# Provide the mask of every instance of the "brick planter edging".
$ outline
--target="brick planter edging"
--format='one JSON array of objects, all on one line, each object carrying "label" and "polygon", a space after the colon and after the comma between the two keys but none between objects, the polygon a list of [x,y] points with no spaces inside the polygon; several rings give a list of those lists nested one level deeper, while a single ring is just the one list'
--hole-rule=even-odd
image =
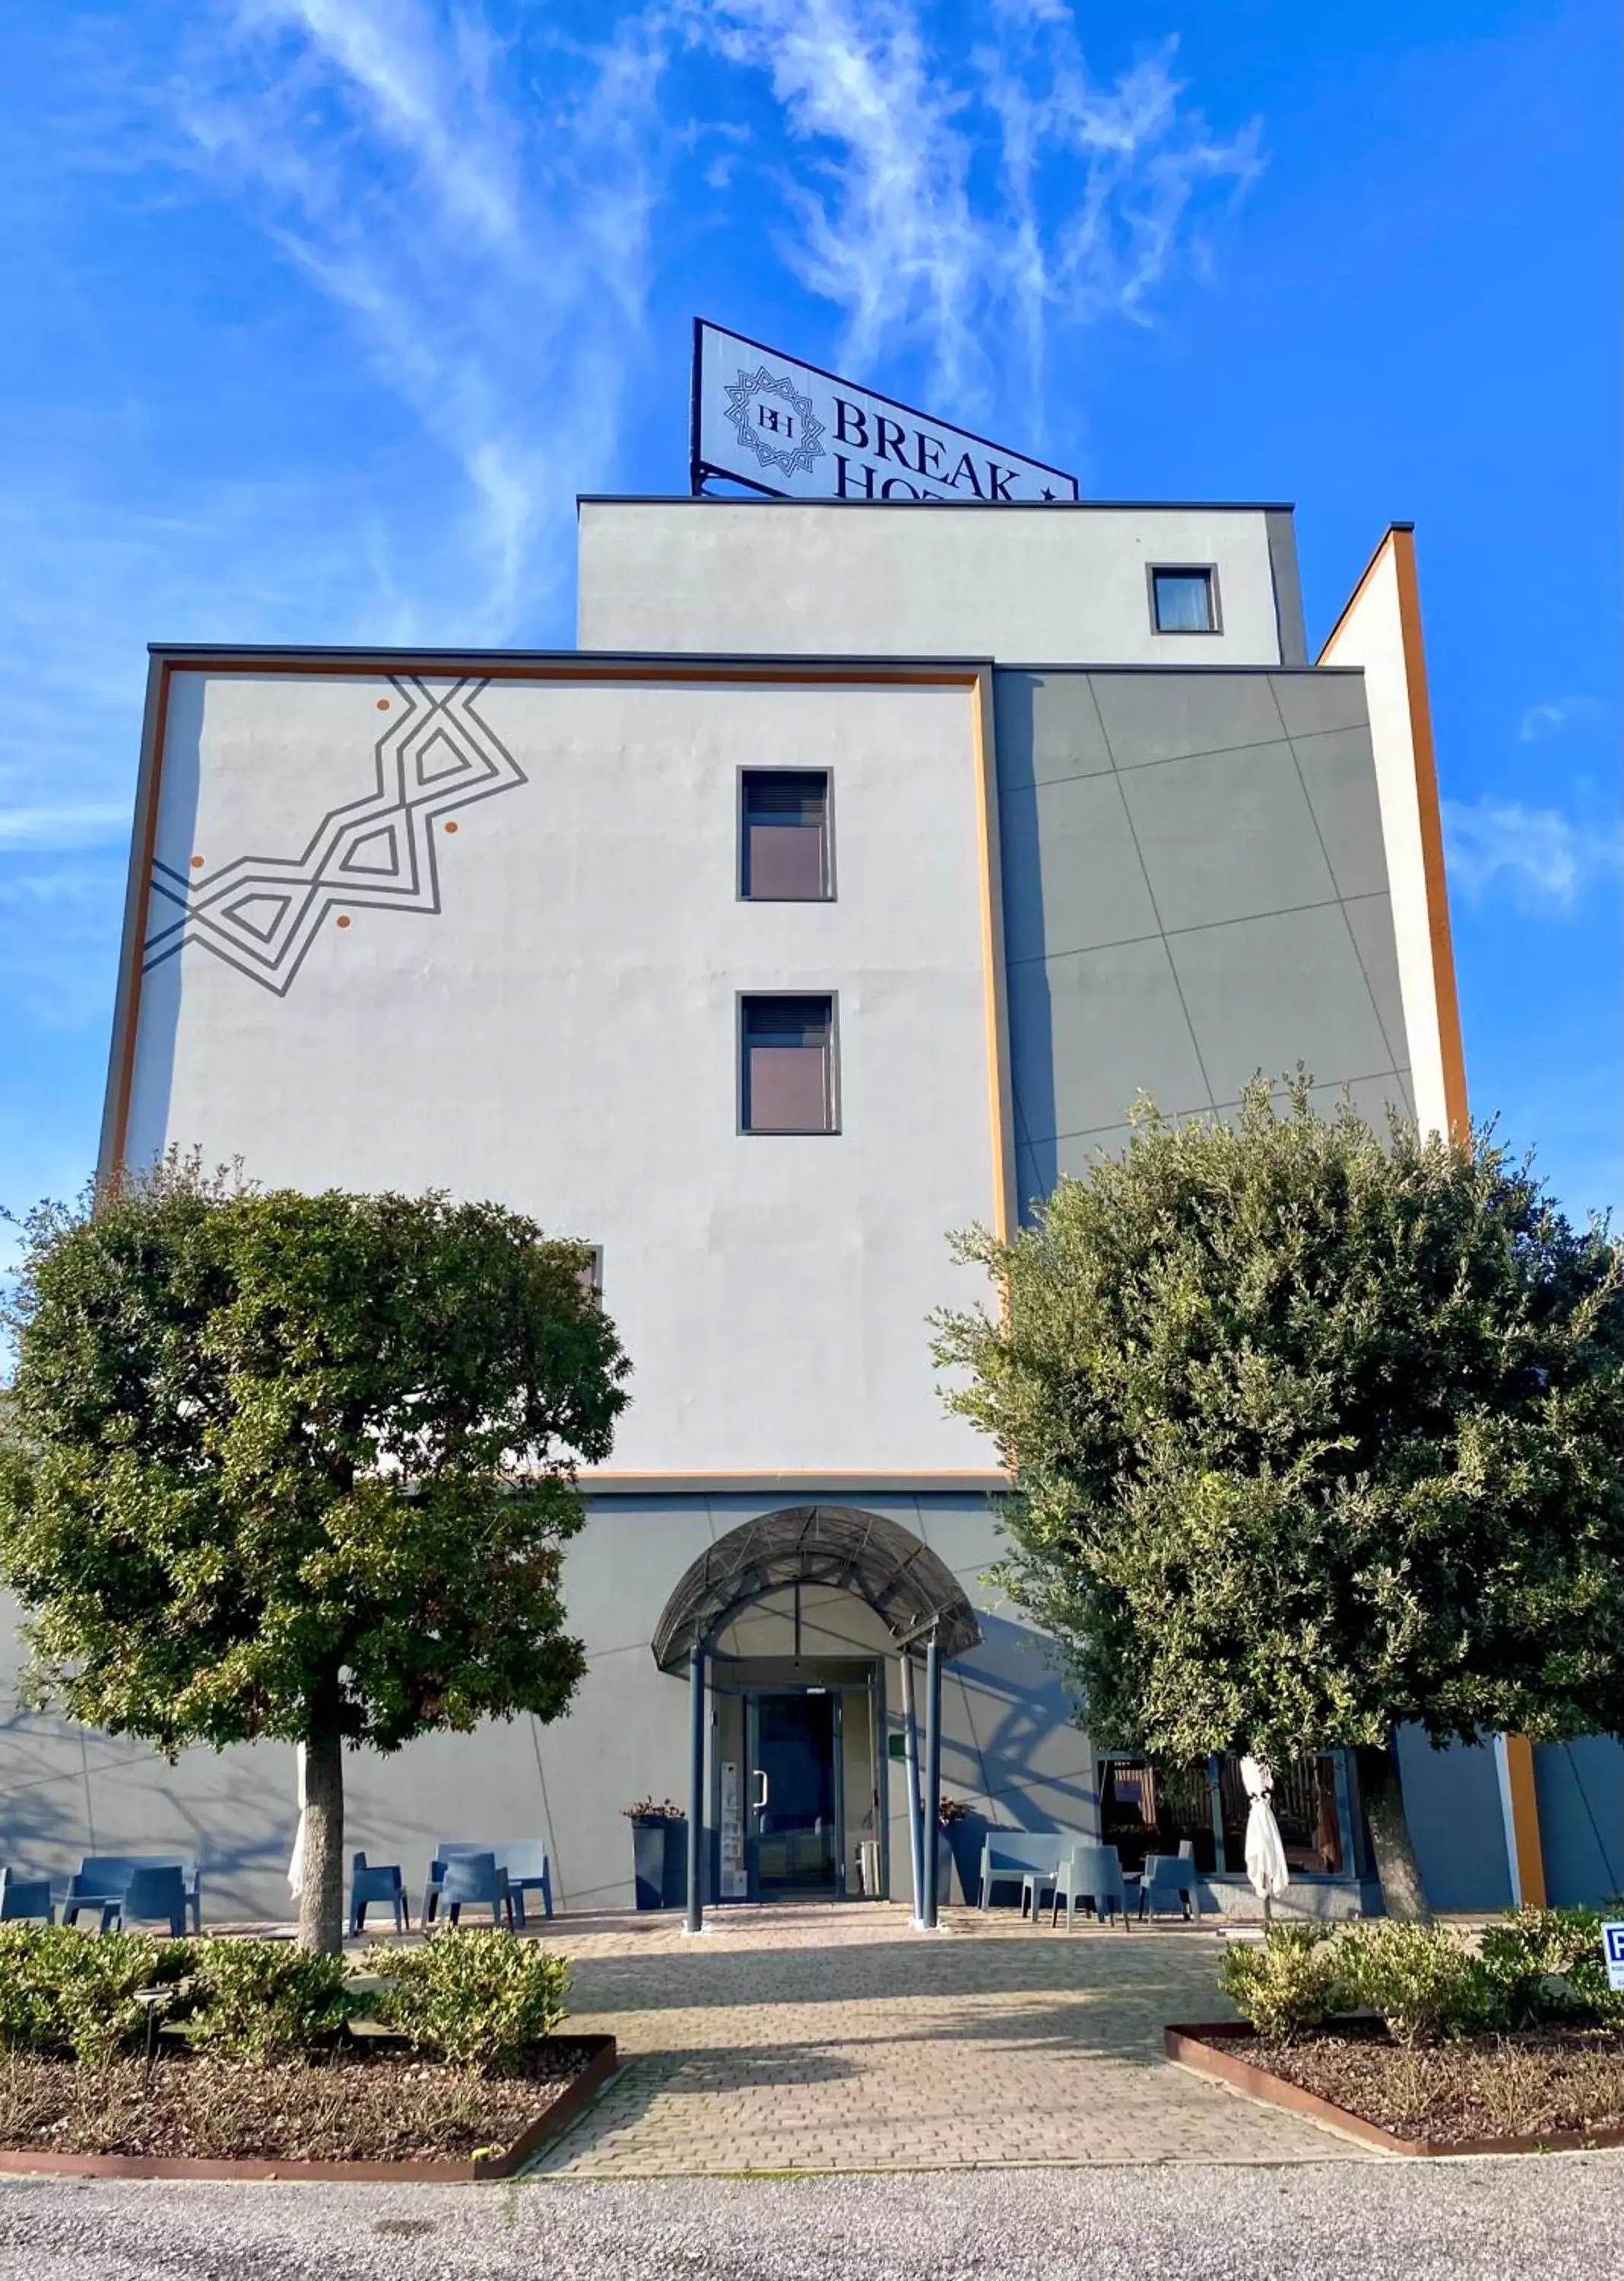
[{"label": "brick planter edging", "polygon": [[1163,2031],[1168,2058],[1230,2085],[1254,2099],[1334,2127],[1365,2144],[1396,2155],[1435,2158],[1473,2155],[1593,2150],[1624,2146],[1624,2129],[1450,2140],[1406,2138],[1286,2079],[1212,2045],[1250,2037],[1255,2032],[1247,2023],[1233,2022],[1169,2025]]},{"label": "brick planter edging", "polygon": [[0,2150],[0,2173],[74,2177],[256,2182],[315,2182],[458,2184],[502,2180],[514,2176],[544,2144],[572,2123],[615,2071],[618,2053],[613,2035],[584,2035],[558,2039],[592,2051],[586,2067],[569,2079],[550,2106],[499,2154],[463,2160],[330,2161],[267,2158],[235,2161],[58,2153],[44,2149]]}]

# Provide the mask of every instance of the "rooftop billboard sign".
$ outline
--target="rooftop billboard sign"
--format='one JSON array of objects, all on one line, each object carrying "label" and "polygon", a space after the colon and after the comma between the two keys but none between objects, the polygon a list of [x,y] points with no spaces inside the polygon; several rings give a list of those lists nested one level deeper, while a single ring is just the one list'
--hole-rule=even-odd
[{"label": "rooftop billboard sign", "polygon": [[1078,499],[1076,477],[739,336],[696,319],[692,390],[691,489],[698,496],[708,476],[723,477],[769,496],[800,499],[932,500],[1033,505]]}]

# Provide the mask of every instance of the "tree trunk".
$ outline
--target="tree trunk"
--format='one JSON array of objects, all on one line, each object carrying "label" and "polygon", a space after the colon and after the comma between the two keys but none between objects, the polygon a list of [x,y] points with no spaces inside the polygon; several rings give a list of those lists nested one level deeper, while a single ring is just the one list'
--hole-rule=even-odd
[{"label": "tree trunk", "polygon": [[1389,1918],[1430,1924],[1431,1914],[1406,1819],[1396,1744],[1384,1749],[1362,1748],[1357,1752],[1357,1771],[1384,1906]]},{"label": "tree trunk", "polygon": [[336,1724],[321,1723],[306,1740],[305,1759],[305,1843],[303,1882],[299,1899],[298,1945],[304,1949],[336,1953],[341,1952],[344,1931],[344,1805],[342,1743]]}]

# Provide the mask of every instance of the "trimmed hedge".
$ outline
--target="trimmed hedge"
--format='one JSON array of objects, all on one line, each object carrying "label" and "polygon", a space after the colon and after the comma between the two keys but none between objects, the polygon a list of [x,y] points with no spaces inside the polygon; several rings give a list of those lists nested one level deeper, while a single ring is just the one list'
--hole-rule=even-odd
[{"label": "trimmed hedge", "polygon": [[[189,2041],[221,2057],[258,2061],[317,2053],[338,2041],[351,2019],[364,2013],[376,2018],[427,2056],[512,2073],[562,2019],[568,1974],[561,1959],[499,1931],[438,1931],[417,1947],[373,1950],[360,1961],[302,1951],[287,1943],[251,1939],[170,1939],[136,1934],[87,1934],[73,1928],[0,1924],[0,2050],[66,2056],[96,2066],[143,2049],[147,2019],[135,1992],[157,1986],[170,1991],[163,2020],[184,2026]],[[355,1995],[345,1983],[359,1971],[376,1974],[391,1983],[374,1995]]]},{"label": "trimmed hedge", "polygon": [[1610,1993],[1600,1949],[1601,1914],[1591,1908],[1511,1911],[1475,1945],[1450,1928],[1384,1921],[1334,1931],[1326,1926],[1292,1924],[1273,1928],[1262,1945],[1237,1945],[1227,1951],[1218,1981],[1243,2019],[1271,2042],[1287,2043],[1332,2021],[1364,2011],[1380,2018],[1396,2041],[1411,2047],[1462,2037],[1561,2024],[1624,2028],[1624,1996]]},{"label": "trimmed hedge", "polygon": [[371,2000],[374,2015],[425,2052],[450,2062],[479,2065],[494,2073],[512,2073],[562,2019],[568,1977],[564,1960],[494,1929],[431,1931],[418,1946],[369,1951],[365,1968],[391,1983]]}]

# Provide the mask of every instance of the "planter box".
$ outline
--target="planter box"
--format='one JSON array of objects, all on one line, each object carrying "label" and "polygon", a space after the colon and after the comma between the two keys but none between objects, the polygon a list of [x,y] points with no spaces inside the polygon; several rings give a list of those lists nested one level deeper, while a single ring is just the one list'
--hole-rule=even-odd
[{"label": "planter box", "polygon": [[640,1911],[677,1908],[685,1904],[688,1844],[686,1821],[661,1817],[635,1817],[632,1821],[636,1907]]},{"label": "planter box", "polygon": [[179,2157],[77,2154],[39,2149],[0,2150],[0,2174],[106,2178],[451,2184],[502,2180],[514,2176],[543,2146],[575,2121],[616,2071],[616,2039],[606,2034],[559,2038],[590,2052],[587,2066],[568,2081],[549,2107],[507,2147],[495,2155],[462,2160],[324,2161],[273,2158],[220,2161]]},{"label": "planter box", "polygon": [[1335,2128],[1366,2145],[1394,2154],[1435,2158],[1465,2155],[1584,2150],[1624,2146],[1624,2130],[1616,2130],[1448,2141],[1405,2138],[1220,2048],[1223,2045],[1249,2038],[1254,2031],[1242,2022],[1168,2025],[1163,2031],[1167,2057],[1195,2071],[1225,2083],[1255,2099]]}]

